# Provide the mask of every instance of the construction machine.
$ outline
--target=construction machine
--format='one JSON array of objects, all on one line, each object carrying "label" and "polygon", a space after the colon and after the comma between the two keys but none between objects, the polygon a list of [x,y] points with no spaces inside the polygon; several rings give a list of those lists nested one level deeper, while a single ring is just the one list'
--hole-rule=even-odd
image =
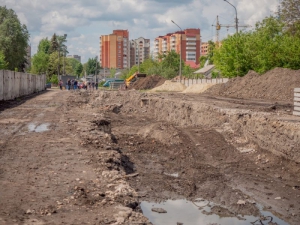
[{"label": "construction machine", "polygon": [[128,87],[139,78],[142,77],[146,77],[146,74],[144,74],[136,72],[137,73],[135,73],[125,80],[126,86]]}]

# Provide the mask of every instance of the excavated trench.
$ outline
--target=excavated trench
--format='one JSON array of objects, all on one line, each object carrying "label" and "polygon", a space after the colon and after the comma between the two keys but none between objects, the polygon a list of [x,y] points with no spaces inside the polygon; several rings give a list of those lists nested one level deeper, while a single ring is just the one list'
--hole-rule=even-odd
[{"label": "excavated trench", "polygon": [[[165,93],[153,94],[129,91],[125,92],[101,92],[91,98],[88,104],[93,108],[99,109],[110,119],[111,133],[115,139],[115,144],[126,174],[135,174],[127,178],[128,183],[138,193],[139,209],[154,224],[196,224],[201,221],[205,224],[296,224],[300,220],[299,187],[300,180],[299,173],[300,152],[299,147],[300,139],[299,118],[290,115],[291,106],[279,103],[236,99],[220,99],[196,95],[185,95],[177,93]],[[180,211],[184,217],[176,218]],[[198,206],[204,202],[209,202],[204,206]],[[198,214],[194,211],[201,210]]]},{"label": "excavated trench", "polygon": [[134,112],[153,117],[158,121],[166,121],[180,127],[196,127],[200,126],[208,128],[214,129],[226,137],[228,141],[242,151],[246,149],[251,149],[254,147],[264,149],[276,155],[295,162],[300,162],[300,118],[295,116],[291,115],[292,106],[288,104],[287,105],[271,102],[255,101],[247,102],[240,99],[232,102],[228,99],[207,98],[202,96],[173,94],[161,94],[138,93],[133,90],[128,92],[101,92],[99,99],[105,99],[111,103],[120,104],[123,106],[122,112]]}]

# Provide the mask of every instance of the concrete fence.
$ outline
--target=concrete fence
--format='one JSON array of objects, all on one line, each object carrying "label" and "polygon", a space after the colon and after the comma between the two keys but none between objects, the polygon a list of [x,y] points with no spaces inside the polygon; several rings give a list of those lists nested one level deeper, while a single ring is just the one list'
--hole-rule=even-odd
[{"label": "concrete fence", "polygon": [[0,100],[11,100],[21,96],[23,96],[31,94],[35,92],[45,90],[46,79],[46,75],[35,75],[24,73],[4,70],[0,70]]},{"label": "concrete fence", "polygon": [[[213,78],[215,79],[205,78],[207,79],[203,78],[205,79],[187,79],[181,80],[181,83],[187,86],[190,86],[194,84],[213,84],[224,83],[228,82],[229,79],[227,78]],[[176,81],[180,82],[179,80]]]},{"label": "concrete fence", "polygon": [[300,88],[295,88],[294,91],[294,108],[293,115],[295,115],[300,116]]}]

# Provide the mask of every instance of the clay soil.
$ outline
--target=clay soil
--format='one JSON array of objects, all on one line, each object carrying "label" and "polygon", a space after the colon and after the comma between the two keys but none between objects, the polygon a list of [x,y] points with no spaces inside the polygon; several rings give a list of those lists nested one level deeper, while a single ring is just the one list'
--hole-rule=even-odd
[{"label": "clay soil", "polygon": [[154,88],[161,85],[165,82],[166,79],[160,76],[156,75],[152,75],[144,78],[142,77],[137,80],[130,88],[130,89],[141,90],[146,90]]},{"label": "clay soil", "polygon": [[[221,131],[221,127],[197,124],[197,125],[180,122],[194,116],[187,103],[196,104],[203,103],[234,110],[250,110],[256,114],[265,114],[270,111],[274,117],[280,114],[290,118],[291,105],[279,105],[275,108],[270,108],[275,102],[261,102],[246,100],[239,100],[178,93],[163,93],[147,94],[134,91],[112,92],[97,91],[90,93],[86,91],[75,92],[61,91],[55,89],[30,97],[0,104],[0,184],[1,188],[0,201],[0,224],[126,224],[151,224],[143,215],[139,205],[141,201],[160,201],[168,199],[193,199],[202,198],[215,203],[219,208],[213,212],[223,217],[230,217],[240,215],[251,215],[259,219],[260,215],[257,205],[259,204],[289,224],[298,225],[300,220],[300,188],[299,163],[273,154],[269,149],[263,149],[253,143],[239,141],[239,145],[232,141],[240,135]],[[183,101],[181,108],[165,108],[165,111],[182,111],[181,117],[173,118],[176,122],[162,118],[163,109],[158,113],[151,104],[171,105]],[[253,144],[253,151],[238,151],[243,144]],[[208,115],[207,120],[216,121]],[[177,173],[178,177],[167,175]],[[292,123],[300,123],[295,118]],[[241,199],[245,204],[237,204]],[[228,121],[224,119],[223,123],[228,125]]]},{"label": "clay soil", "polygon": [[207,94],[212,95],[216,95],[230,97],[241,98],[266,99],[280,101],[284,101],[292,103],[294,95],[294,88],[300,87],[300,70],[295,70],[280,68],[276,68],[269,71],[264,74],[260,75],[253,71],[249,71],[249,73],[243,77],[239,77],[232,79],[228,82],[224,84],[219,84],[214,86],[206,91]]}]

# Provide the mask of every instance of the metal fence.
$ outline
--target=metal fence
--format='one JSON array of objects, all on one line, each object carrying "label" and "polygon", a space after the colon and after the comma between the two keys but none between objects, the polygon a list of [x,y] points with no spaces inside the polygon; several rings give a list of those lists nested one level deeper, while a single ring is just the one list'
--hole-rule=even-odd
[{"label": "metal fence", "polygon": [[21,96],[23,96],[31,94],[35,92],[45,90],[46,80],[46,75],[35,75],[24,73],[4,70],[0,70],[0,100],[11,100]]},{"label": "metal fence", "polygon": [[293,115],[295,115],[300,116],[300,88],[295,88],[294,91],[294,108]]},{"label": "metal fence", "polygon": [[125,85],[124,82],[110,82],[110,89],[116,90],[119,89],[125,89]]}]

